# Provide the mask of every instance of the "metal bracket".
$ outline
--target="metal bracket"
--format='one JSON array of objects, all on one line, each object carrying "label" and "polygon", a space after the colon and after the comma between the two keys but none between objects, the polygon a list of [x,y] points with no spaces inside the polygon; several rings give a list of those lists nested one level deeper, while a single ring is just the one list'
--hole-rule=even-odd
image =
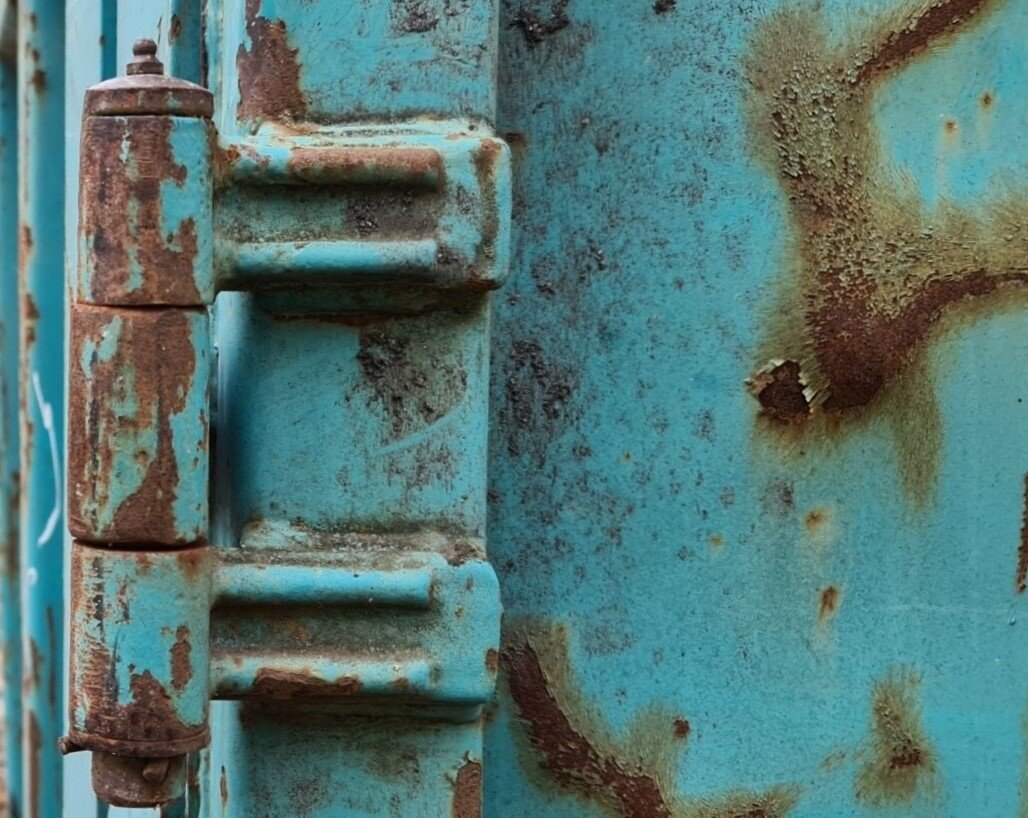
[{"label": "metal bracket", "polygon": [[[83,133],[79,279],[72,314],[69,431],[69,521],[73,536],[70,730],[62,749],[94,751],[94,788],[107,803],[133,807],[166,804],[183,792],[184,756],[209,742],[208,707],[212,698],[299,704],[331,698],[362,714],[395,713],[464,722],[478,718],[494,687],[500,620],[499,588],[479,538],[438,531],[429,523],[410,531],[321,530],[293,522],[264,522],[247,527],[230,549],[210,546],[211,394],[214,367],[208,310],[219,291],[338,287],[364,298],[400,285],[440,293],[485,293],[503,282],[509,245],[510,173],[507,146],[495,137],[432,127],[310,130],[302,134],[259,133],[239,143],[217,146],[208,90],[164,76],[152,41],[138,41],[128,76],[89,89]],[[334,204],[311,213],[305,202],[328,199]]]}]

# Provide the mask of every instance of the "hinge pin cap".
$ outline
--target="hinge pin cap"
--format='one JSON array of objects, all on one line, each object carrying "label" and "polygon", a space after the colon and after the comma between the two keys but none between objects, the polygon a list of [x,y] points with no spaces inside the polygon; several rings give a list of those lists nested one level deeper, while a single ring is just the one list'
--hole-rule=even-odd
[{"label": "hinge pin cap", "polygon": [[133,60],[127,65],[127,74],[132,75],[146,74],[155,75],[164,75],[164,65],[157,57],[157,44],[153,39],[137,39],[133,45]]}]

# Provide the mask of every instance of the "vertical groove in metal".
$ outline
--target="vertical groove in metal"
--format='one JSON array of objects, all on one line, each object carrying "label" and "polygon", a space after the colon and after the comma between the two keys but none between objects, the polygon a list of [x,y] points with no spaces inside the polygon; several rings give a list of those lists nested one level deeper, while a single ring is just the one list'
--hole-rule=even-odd
[{"label": "vertical groove in metal", "polygon": [[202,41],[202,17],[201,0],[167,0],[168,8],[167,28],[168,36],[168,73],[175,77],[197,83],[202,83],[201,71]]},{"label": "vertical groove in metal", "polygon": [[118,0],[100,0],[101,4],[101,67],[103,79],[113,78],[118,72],[117,50],[118,6]]},{"label": "vertical groove in metal", "polygon": [[20,500],[20,545],[22,576],[23,681],[24,815],[28,818],[54,818],[62,813],[62,763],[55,743],[63,728],[62,700],[63,542],[62,452],[64,333],[64,94],[64,4],[59,0],[20,0],[18,24],[19,250],[21,491]]},{"label": "vertical groove in metal", "polygon": [[5,59],[0,62],[0,413],[0,583],[0,600],[2,604],[4,735],[7,780],[6,785],[11,814],[15,816],[22,814],[21,711],[21,634],[18,538],[18,476],[19,464],[18,393],[18,227],[17,88],[16,65]]}]

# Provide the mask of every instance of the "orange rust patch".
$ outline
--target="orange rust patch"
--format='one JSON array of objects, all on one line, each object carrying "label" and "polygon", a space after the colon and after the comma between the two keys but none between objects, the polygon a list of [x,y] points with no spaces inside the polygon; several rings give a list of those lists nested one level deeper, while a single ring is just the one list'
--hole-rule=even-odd
[{"label": "orange rust patch", "polygon": [[809,533],[813,533],[819,530],[827,521],[827,513],[822,509],[813,509],[805,516],[805,526]]},{"label": "orange rust patch", "polygon": [[238,50],[236,60],[240,97],[237,113],[237,119],[257,122],[267,120],[291,122],[304,119],[307,114],[308,103],[300,83],[301,67],[298,57],[299,50],[290,47],[286,25],[283,20],[271,20],[260,15],[262,0],[246,0],[246,31],[252,45],[248,51],[241,43]]},{"label": "orange rust patch", "polygon": [[838,588],[834,586],[829,586],[820,591],[820,599],[818,615],[820,621],[824,621],[834,616],[837,610],[839,603],[841,594]]},{"label": "orange rust patch", "polygon": [[454,785],[452,807],[451,812],[452,818],[482,818],[482,786],[483,776],[481,762],[466,760],[458,771]]},{"label": "orange rust patch", "polygon": [[298,697],[344,697],[359,694],[362,688],[360,680],[354,677],[344,675],[333,681],[324,680],[308,672],[286,671],[269,668],[261,668],[256,674],[252,688],[251,695],[262,698],[283,699]]},{"label": "orange rust patch", "polygon": [[674,723],[674,734],[676,739],[683,740],[688,739],[691,731],[691,724],[687,719],[681,718],[677,718]]},{"label": "orange rust patch", "polygon": [[186,626],[180,626],[177,631],[175,644],[171,648],[172,687],[176,690],[182,691],[193,677],[193,671],[190,660],[191,646],[189,639],[190,631]]}]

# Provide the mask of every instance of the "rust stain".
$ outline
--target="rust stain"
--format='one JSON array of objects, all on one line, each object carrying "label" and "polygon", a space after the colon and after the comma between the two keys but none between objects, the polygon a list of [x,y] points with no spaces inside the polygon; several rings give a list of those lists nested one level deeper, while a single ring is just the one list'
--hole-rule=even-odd
[{"label": "rust stain", "polygon": [[[68,462],[69,485],[68,500],[69,529],[75,537],[86,540],[101,538],[111,542],[185,544],[174,515],[174,489],[180,482],[170,419],[185,409],[196,363],[188,311],[182,310],[133,310],[75,305],[72,310],[71,360],[78,364],[69,369],[70,404]],[[156,450],[142,453],[143,478],[136,491],[113,508],[112,480],[118,442],[127,435],[139,440],[147,435],[156,422]],[[106,334],[117,321],[120,327],[116,352],[106,361],[98,354]],[[86,349],[93,349],[88,378],[80,363]],[[113,510],[113,519],[108,526],[103,515]],[[133,413],[124,412],[122,405],[133,406]]]},{"label": "rust stain", "polygon": [[389,147],[365,147],[352,146],[343,148],[318,148],[296,147],[291,150],[288,162],[289,174],[300,180],[314,180],[343,184],[373,181],[378,184],[384,180],[419,187],[434,187],[443,174],[443,161],[440,152],[431,148]]},{"label": "rust stain", "polygon": [[41,760],[42,746],[42,732],[35,712],[29,709],[27,715],[28,724],[25,739],[27,746],[27,766],[28,788],[27,818],[44,818],[40,810],[42,780],[41,782],[42,768]]},{"label": "rust stain", "polygon": [[228,804],[229,794],[227,774],[227,769],[223,766],[221,767],[220,782],[220,792],[222,807],[222,811],[224,812]]},{"label": "rust stain", "polygon": [[828,515],[826,511],[822,509],[813,509],[806,515],[804,523],[807,531],[813,534],[821,529],[827,521]]},{"label": "rust stain", "polygon": [[764,428],[791,442],[806,430],[816,439],[840,436],[877,416],[888,422],[899,457],[904,490],[918,504],[931,499],[938,468],[941,426],[924,348],[939,332],[975,318],[1023,293],[1028,279],[1028,234],[1023,221],[1024,203],[1010,194],[968,209],[945,203],[930,211],[906,187],[879,147],[873,112],[875,93],[884,81],[926,50],[963,32],[1003,0],[936,0],[906,3],[846,44],[834,44],[818,9],[806,6],[776,12],[760,26],[747,58],[749,128],[761,159],[783,188],[794,233],[789,267],[769,312],[770,324],[749,386],[759,403]]},{"label": "rust stain", "polygon": [[181,691],[187,686],[193,676],[193,669],[190,660],[191,646],[189,639],[190,632],[188,627],[181,626],[177,629],[176,640],[170,651],[171,657],[172,687],[176,690]]},{"label": "rust stain", "polygon": [[309,105],[306,96],[301,89],[301,65],[298,59],[299,49],[290,47],[286,23],[282,20],[272,20],[260,15],[262,0],[246,0],[246,31],[251,43],[249,51],[241,43],[236,58],[240,97],[237,113],[238,120],[255,121],[270,120],[290,122],[305,119]]},{"label": "rust stain", "polygon": [[871,733],[862,753],[863,761],[855,782],[855,794],[858,801],[875,808],[906,807],[921,799],[932,799],[936,793],[938,776],[936,754],[925,733],[919,699],[921,678],[907,667],[893,670],[874,686],[871,704]]},{"label": "rust stain", "polygon": [[994,94],[991,92],[984,92],[980,98],[980,102],[983,108],[990,108],[993,104],[995,100]]},{"label": "rust stain", "polygon": [[169,27],[169,44],[174,44],[181,34],[182,28],[182,19],[177,15],[172,15]]},{"label": "rust stain", "polygon": [[573,675],[567,661],[566,632],[561,628],[527,625],[509,629],[500,658],[512,699],[527,732],[528,742],[541,770],[562,789],[584,797],[618,818],[779,818],[788,814],[798,801],[798,790],[784,785],[761,794],[738,791],[716,798],[689,799],[675,792],[675,761],[691,730],[689,722],[656,709],[643,713],[624,735],[616,735],[604,722],[595,703],[585,701],[575,689]]},{"label": "rust stain", "polygon": [[161,190],[163,185],[171,183],[182,189],[188,184],[188,168],[175,162],[171,140],[172,118],[159,116],[88,116],[84,125],[81,171],[82,235],[84,243],[84,285],[92,303],[155,305],[163,304],[192,305],[201,303],[195,276],[198,242],[195,220],[191,216],[182,220],[174,231],[165,231]]},{"label": "rust stain", "polygon": [[659,15],[665,14],[674,10],[677,6],[677,0],[655,0],[653,7],[654,11]]},{"label": "rust stain", "polygon": [[[70,688],[70,708],[73,713],[80,709],[85,713],[84,723],[74,725],[81,733],[70,736],[75,743],[88,747],[85,736],[102,736],[114,742],[132,742],[136,752],[141,752],[148,743],[163,752],[169,743],[177,744],[185,752],[198,749],[207,743],[208,734],[205,723],[189,724],[182,721],[167,690],[148,670],[130,675],[128,692],[121,690],[118,679],[118,658],[101,638],[87,635],[93,631],[104,634],[109,616],[118,616],[117,606],[108,605],[105,593],[105,566],[102,560],[87,553],[86,547],[76,543],[73,549],[71,563],[72,622],[89,621],[89,630],[85,633],[73,632],[73,637],[88,640],[87,651],[72,650],[71,677],[76,682]],[[84,667],[77,664],[84,655]]]},{"label": "rust stain", "polygon": [[833,617],[837,611],[840,600],[841,593],[837,587],[833,586],[828,586],[821,590],[818,614],[819,621],[823,622]]},{"label": "rust stain", "polygon": [[1018,594],[1023,594],[1028,586],[1028,474],[1025,474],[1023,486],[1023,501],[1022,522],[1020,536],[1020,543],[1018,549],[1015,582],[1015,587]]},{"label": "rust stain", "polygon": [[451,814],[452,818],[482,818],[482,789],[483,777],[482,766],[480,762],[467,759],[458,771],[453,789],[453,796]]},{"label": "rust stain", "polygon": [[298,697],[344,697],[359,694],[362,688],[360,680],[354,677],[344,675],[333,681],[323,679],[310,672],[288,671],[271,668],[262,668],[257,672],[252,686],[251,695],[256,697],[274,699],[286,699]]}]

